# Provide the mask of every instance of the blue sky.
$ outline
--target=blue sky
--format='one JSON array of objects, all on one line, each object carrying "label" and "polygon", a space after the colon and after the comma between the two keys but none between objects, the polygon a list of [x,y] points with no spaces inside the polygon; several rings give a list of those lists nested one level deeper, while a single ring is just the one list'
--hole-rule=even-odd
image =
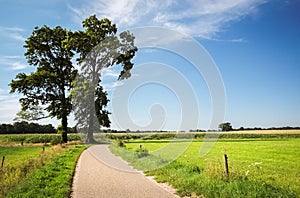
[{"label": "blue sky", "polygon": [[[52,27],[59,25],[68,29],[76,30],[81,29],[81,20],[93,14],[97,14],[97,18],[108,17],[122,30],[148,26],[156,26],[177,31],[192,38],[204,48],[213,60],[221,76],[226,94],[225,102],[226,110],[223,120],[231,122],[235,128],[246,127],[300,126],[300,16],[299,12],[300,0],[287,1],[279,0],[222,0],[176,1],[172,0],[162,1],[151,0],[145,1],[126,0],[122,1],[115,0],[111,1],[98,0],[82,1],[53,0],[41,1],[34,0],[26,1],[14,0],[16,1],[0,0],[1,5],[0,12],[0,123],[10,123],[19,109],[18,99],[20,95],[12,95],[8,93],[10,89],[8,85],[18,72],[28,73],[34,71],[34,67],[28,66],[24,57],[24,41],[31,33],[34,27],[46,25]],[[211,125],[211,119],[214,106],[208,83],[204,77],[196,73],[189,61],[167,50],[155,49],[140,49],[134,60],[135,66],[133,72],[133,78],[139,76],[151,66],[151,76],[156,72],[163,73],[162,68],[167,68],[177,72],[162,77],[175,83],[180,77],[174,77],[179,73],[192,88],[196,101],[184,102],[179,93],[185,87],[180,82],[173,89],[160,83],[147,83],[132,91],[125,104],[128,108],[130,123],[123,122],[124,118],[121,110],[113,107],[118,107],[117,93],[131,81],[116,81],[116,76],[119,71],[118,67],[111,68],[103,72],[103,82],[111,100],[109,107],[111,112],[112,128],[133,129],[150,129],[185,130],[196,127],[204,129],[217,127]],[[195,114],[198,122],[196,126],[187,124],[181,126],[182,119],[194,119]],[[190,111],[190,117],[182,118],[184,111]],[[59,123],[54,120],[45,120],[41,123]],[[190,104],[186,108],[181,102]]]}]

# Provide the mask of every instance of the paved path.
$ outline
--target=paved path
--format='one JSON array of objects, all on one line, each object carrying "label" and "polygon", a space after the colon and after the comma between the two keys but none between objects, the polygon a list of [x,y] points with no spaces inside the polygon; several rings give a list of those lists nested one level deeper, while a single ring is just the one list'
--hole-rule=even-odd
[{"label": "paved path", "polygon": [[128,165],[128,163],[117,157],[110,152],[108,148],[109,144],[103,144],[90,147],[82,153],[78,161],[74,177],[73,186],[73,191],[71,196],[76,198],[101,197],[109,198],[110,197],[127,198],[125,197],[135,198],[160,197],[165,198],[178,197],[168,187],[164,187],[148,177],[147,177],[141,172],[137,171]]}]

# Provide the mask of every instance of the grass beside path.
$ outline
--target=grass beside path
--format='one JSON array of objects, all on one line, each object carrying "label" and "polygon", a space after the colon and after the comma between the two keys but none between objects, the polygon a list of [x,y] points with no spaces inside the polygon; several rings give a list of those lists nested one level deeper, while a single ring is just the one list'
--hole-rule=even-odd
[{"label": "grass beside path", "polygon": [[34,172],[20,184],[16,188],[13,192],[12,192],[6,197],[61,197],[69,197],[71,192],[72,179],[74,173],[77,160],[82,152],[87,146],[75,146],[65,151],[61,154],[55,157],[48,163],[39,169]]}]

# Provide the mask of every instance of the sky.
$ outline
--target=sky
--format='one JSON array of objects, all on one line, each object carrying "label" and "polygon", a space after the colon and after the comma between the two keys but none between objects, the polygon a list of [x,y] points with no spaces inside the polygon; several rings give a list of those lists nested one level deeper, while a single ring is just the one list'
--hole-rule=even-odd
[{"label": "sky", "polygon": [[[139,50],[133,60],[135,65],[130,80],[116,81],[121,67],[114,66],[102,71],[103,85],[110,99],[109,107],[112,129],[149,130],[163,130],[216,129],[219,122],[230,122],[234,128],[245,127],[263,127],[300,126],[300,4],[300,0],[213,0],[181,1],[169,0],[165,1],[151,0],[114,0],[110,1],[98,0],[81,1],[53,0],[40,1],[36,0],[23,1],[19,0],[0,0],[0,123],[12,123],[16,113],[20,110],[19,99],[23,95],[9,94],[10,89],[9,84],[19,72],[29,73],[35,71],[35,67],[28,65],[24,56],[24,42],[36,26],[46,25],[51,27],[60,26],[72,30],[80,30],[82,20],[95,13],[99,19],[106,17],[116,24],[119,32],[129,30],[136,34],[136,40]],[[54,119],[48,119],[39,122],[57,125],[58,121]],[[74,116],[70,116],[70,125],[75,125]]]}]

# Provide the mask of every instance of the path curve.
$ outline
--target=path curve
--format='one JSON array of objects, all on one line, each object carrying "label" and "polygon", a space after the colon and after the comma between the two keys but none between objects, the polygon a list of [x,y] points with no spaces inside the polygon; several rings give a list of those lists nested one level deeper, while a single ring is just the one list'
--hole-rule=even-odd
[{"label": "path curve", "polygon": [[[166,186],[164,187],[149,177],[147,177],[141,172],[134,169],[126,162],[119,157],[112,154],[108,148],[109,144],[102,144],[89,147],[89,148],[82,152],[77,164],[73,181],[72,192],[71,197],[77,198],[112,197],[112,198],[116,197],[145,198],[160,197],[165,198],[178,197],[171,188]],[[111,163],[114,167],[110,166]]]}]

